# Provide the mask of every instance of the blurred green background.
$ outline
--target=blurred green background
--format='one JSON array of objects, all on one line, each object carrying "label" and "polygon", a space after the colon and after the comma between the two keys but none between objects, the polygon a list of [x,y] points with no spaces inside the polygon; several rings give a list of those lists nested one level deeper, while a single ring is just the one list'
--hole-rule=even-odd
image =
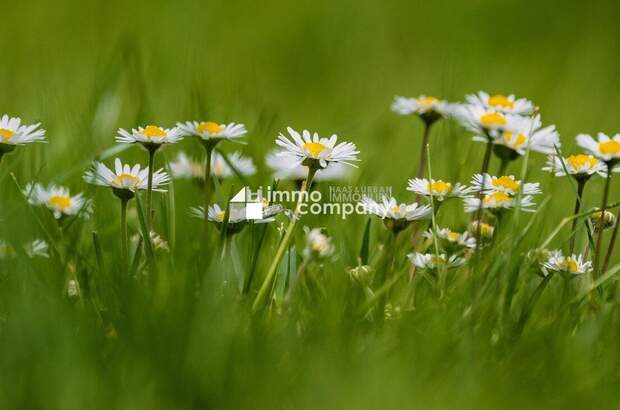
[{"label": "blurred green background", "polygon": [[[26,239],[40,234],[7,173],[12,170],[21,184],[34,178],[65,183],[76,190],[87,190],[79,178],[92,159],[114,144],[115,130],[154,122],[171,127],[177,120],[206,119],[246,123],[249,132],[244,152],[255,159],[262,171],[250,181],[255,185],[269,183],[262,159],[286,125],[336,134],[359,145],[361,161],[356,181],[366,184],[391,185],[403,201],[411,198],[404,189],[417,161],[422,124],[389,111],[393,95],[432,94],[454,102],[477,90],[526,96],[540,106],[544,124],[557,124],[566,151],[572,152],[577,132],[618,131],[620,64],[620,4],[616,1],[329,1],[35,1],[3,2],[0,29],[0,110],[29,122],[42,122],[50,143],[21,149],[0,163],[0,237]],[[439,304],[424,308],[385,336],[341,322],[337,303],[317,307],[319,322],[299,335],[294,320],[264,328],[252,322],[233,297],[207,298],[188,308],[186,283],[178,279],[189,266],[201,227],[187,217],[187,206],[200,203],[200,194],[180,185],[177,206],[178,264],[173,288],[156,308],[134,295],[114,328],[101,329],[89,312],[68,306],[40,277],[54,273],[48,267],[21,260],[0,266],[0,408],[117,409],[248,408],[259,409],[369,408],[618,408],[618,307],[612,307],[603,320],[582,327],[580,334],[557,334],[541,314],[536,330],[508,352],[493,348],[491,325],[469,336],[455,325],[463,311],[455,306]],[[455,124],[445,121],[432,130],[431,149],[434,176],[466,182],[479,166],[483,149]],[[548,231],[570,212],[572,200],[567,182],[539,172],[545,158],[532,154],[528,179],[542,181],[544,193],[553,195],[538,232]],[[97,216],[84,228],[78,250],[92,255],[89,231],[98,230],[107,249],[115,249],[117,207],[109,193],[87,189],[97,200]],[[350,225],[325,220],[345,256],[334,265],[333,276],[354,263],[364,219],[355,217]],[[602,183],[588,186],[586,205],[598,204]],[[465,222],[458,205],[442,218],[456,224]],[[137,147],[122,154],[124,159],[145,161]],[[183,149],[201,154],[197,142],[183,141]],[[519,173],[520,160],[509,171]]]}]

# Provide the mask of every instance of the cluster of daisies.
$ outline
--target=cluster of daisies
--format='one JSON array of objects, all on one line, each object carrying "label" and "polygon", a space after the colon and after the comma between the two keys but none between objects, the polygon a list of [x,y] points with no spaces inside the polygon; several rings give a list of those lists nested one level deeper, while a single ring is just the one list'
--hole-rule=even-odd
[{"label": "cluster of daisies", "polygon": [[[543,273],[554,272],[567,272],[577,276],[594,270],[596,275],[606,270],[615,242],[617,227],[615,223],[617,216],[607,210],[610,181],[613,172],[620,172],[620,167],[616,166],[620,157],[620,134],[609,136],[599,132],[597,138],[582,133],[576,137],[577,145],[584,151],[567,156],[562,156],[560,138],[555,125],[544,126],[537,108],[531,101],[511,95],[491,95],[483,91],[466,96],[464,103],[452,103],[425,95],[415,98],[396,97],[391,109],[398,114],[419,117],[425,126],[420,164],[425,161],[429,130],[433,124],[443,118],[452,118],[473,134],[473,140],[487,144],[480,173],[474,175],[468,187],[443,181],[423,178],[425,169],[421,166],[416,178],[409,181],[408,189],[421,196],[432,197],[436,208],[447,198],[456,197],[463,199],[465,212],[474,214],[468,235],[444,229],[428,232],[427,236],[443,241],[451,236],[453,242],[459,240],[463,248],[478,249],[482,240],[491,238],[494,233],[493,221],[500,221],[506,210],[534,211],[534,196],[541,193],[539,183],[526,183],[504,173],[510,162],[531,152],[544,154],[549,157],[543,170],[560,177],[569,177],[574,181],[576,196],[571,235],[566,256],[559,250],[548,252],[541,266]],[[588,248],[581,254],[574,253],[577,222],[580,216],[582,197],[585,186],[592,176],[599,176],[606,179],[603,199],[600,208],[587,212],[586,227],[597,235],[593,262],[587,261]],[[438,260],[450,267],[464,263],[462,259],[452,259],[452,264],[445,255],[413,254],[409,256],[417,267],[435,268]],[[597,263],[602,251],[602,232],[607,229],[613,229],[602,266]],[[488,172],[492,154],[500,161],[499,176],[492,176]]]},{"label": "cluster of daisies", "polygon": [[[403,203],[392,197],[384,197],[380,201],[364,196],[360,205],[366,212],[379,218],[394,238],[412,225],[413,252],[407,255],[413,269],[438,272],[464,265],[477,252],[491,244],[505,214],[511,211],[534,212],[534,198],[541,193],[540,183],[523,181],[505,172],[511,162],[532,152],[548,155],[544,171],[572,180],[577,187],[573,227],[566,254],[559,250],[549,252],[541,264],[541,273],[557,272],[579,275],[592,271],[605,272],[617,233],[616,216],[608,210],[610,182],[613,173],[620,171],[620,135],[577,135],[577,143],[584,151],[568,156],[562,155],[559,135],[554,125],[544,126],[537,107],[528,99],[480,92],[466,97],[463,103],[451,103],[426,95],[415,98],[396,97],[391,109],[401,115],[418,117],[425,125],[418,171],[408,182],[407,189],[416,198],[415,202]],[[140,191],[144,191],[146,224],[152,243],[165,250],[165,241],[154,231],[152,193],[164,191],[171,178],[194,180],[204,192],[204,202],[191,208],[191,214],[205,221],[205,236],[210,223],[231,236],[240,232],[249,224],[273,222],[278,214],[286,213],[288,224],[281,229],[282,237],[253,306],[263,303],[267,289],[272,289],[275,272],[292,240],[300,216],[299,205],[291,211],[278,204],[261,203],[263,218],[257,221],[248,219],[245,204],[238,207],[213,202],[211,191],[216,180],[250,176],[258,171],[254,161],[237,150],[228,155],[219,149],[222,141],[241,143],[247,132],[245,125],[237,123],[222,124],[211,121],[178,122],[172,129],[153,125],[118,131],[116,143],[140,145],[144,150],[149,165],[125,164],[117,157],[112,168],[101,162],[94,162],[83,178],[90,184],[109,188],[120,201],[122,209],[121,224],[124,259],[127,254],[127,228],[125,219],[128,203]],[[265,161],[275,178],[295,181],[301,190],[310,190],[314,182],[342,179],[348,177],[360,154],[354,143],[339,141],[336,135],[324,137],[315,132],[288,129],[274,140],[277,148],[267,154]],[[480,171],[474,174],[467,185],[431,177],[426,163],[431,127],[439,121],[448,118],[456,121],[473,134],[473,140],[486,144]],[[71,218],[88,218],[93,212],[93,202],[81,193],[73,194],[64,186],[31,182],[24,187],[23,193],[31,205],[45,207],[59,223]],[[597,236],[591,263],[586,247],[581,253],[575,251],[576,222],[581,216],[581,202],[586,184],[594,175],[605,179],[604,196],[600,208],[587,213],[587,227]],[[20,145],[45,141],[45,132],[38,125],[22,125],[20,119],[4,116],[0,122],[0,158]],[[155,168],[156,156],[164,146],[176,143],[187,137],[196,138],[204,146],[204,155],[196,158],[179,151],[167,170]],[[326,259],[334,254],[334,244],[322,229],[306,228],[304,257],[315,260]],[[471,222],[461,231],[435,224],[439,209],[449,200],[460,200]],[[609,229],[613,231],[607,250],[603,252],[602,232]],[[488,169],[493,155],[499,160],[499,172],[493,176]],[[35,248],[47,254],[40,241]]]}]

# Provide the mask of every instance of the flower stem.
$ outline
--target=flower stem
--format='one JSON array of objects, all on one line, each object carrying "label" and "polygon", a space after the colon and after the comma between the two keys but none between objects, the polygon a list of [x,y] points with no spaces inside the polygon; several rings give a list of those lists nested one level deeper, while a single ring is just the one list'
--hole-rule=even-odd
[{"label": "flower stem", "polygon": [[416,175],[417,178],[423,178],[426,171],[427,149],[428,141],[431,127],[433,123],[429,123],[425,122],[425,126],[423,134],[421,150],[418,169]]},{"label": "flower stem", "polygon": [[480,173],[481,173],[482,181],[480,189],[478,193],[479,204],[475,214],[473,220],[478,222],[478,225],[476,231],[477,248],[480,241],[481,221],[483,206],[484,177],[484,176],[488,171],[492,151],[493,143],[491,139],[489,138],[487,143],[482,165]]},{"label": "flower stem", "polygon": [[574,250],[576,230],[578,220],[577,216],[581,208],[582,196],[587,179],[580,178],[577,182],[577,193],[576,198],[573,215],[574,219],[573,218],[570,234],[569,251],[569,255],[572,255]]},{"label": "flower stem", "polygon": [[503,176],[508,166],[510,161],[509,159],[501,158],[500,161],[500,165],[498,169],[497,175],[498,177]]},{"label": "flower stem", "polygon": [[152,228],[152,191],[154,167],[154,159],[157,148],[149,148],[148,151],[149,156],[148,163],[148,170],[149,168],[148,177],[147,189],[146,208],[146,216],[147,228],[150,232]]},{"label": "flower stem", "polygon": [[[599,268],[599,258],[601,250],[603,229],[599,229],[595,248],[593,268],[593,274],[595,279],[600,273]],[[604,216],[607,206],[608,199],[611,179],[612,166],[608,164],[604,190],[601,208],[601,216]]]},{"label": "flower stem", "polygon": [[[620,218],[620,207],[617,212],[616,218],[616,222],[614,227],[612,233],[602,268],[602,272],[606,272],[608,267],[615,244],[617,238],[618,228],[618,218]],[[601,214],[602,221],[601,222],[602,226],[604,223],[604,214]]]},{"label": "flower stem", "polygon": [[205,144],[206,154],[206,158],[204,174],[205,183],[204,184],[204,239],[206,244],[208,238],[207,234],[209,226],[208,216],[207,218],[210,198],[211,174],[211,161],[212,153],[214,146],[210,143]]},{"label": "flower stem", "polygon": [[267,272],[266,276],[252,305],[252,311],[255,312],[259,309],[263,301],[266,296],[281,260],[292,238],[297,222],[300,217],[301,206],[304,202],[305,193],[310,190],[310,187],[316,171],[316,169],[310,167],[308,171],[308,175],[301,188],[300,193],[294,213],[277,250],[274,258]]},{"label": "flower stem", "polygon": [[[127,220],[127,209],[128,199],[121,199],[121,256],[122,270],[125,274],[128,270],[128,243]],[[147,241],[151,238],[146,238]]]}]

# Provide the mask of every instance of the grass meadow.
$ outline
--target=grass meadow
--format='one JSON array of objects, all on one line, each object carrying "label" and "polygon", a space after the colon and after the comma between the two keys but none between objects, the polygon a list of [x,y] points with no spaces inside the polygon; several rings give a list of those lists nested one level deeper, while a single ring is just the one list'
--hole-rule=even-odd
[{"label": "grass meadow", "polygon": [[[306,129],[354,143],[360,153],[348,179],[315,182],[312,188],[327,195],[331,186],[389,186],[399,202],[412,203],[417,196],[405,188],[418,169],[424,123],[414,116],[400,116],[389,109],[395,96],[433,95],[454,103],[480,90],[526,98],[536,103],[545,125],[556,124],[564,155],[580,152],[575,135],[620,132],[619,109],[620,4],[613,1],[403,1],[128,1],[23,1],[4,4],[0,40],[0,112],[46,129],[46,144],[24,144],[0,160],[0,239],[6,243],[0,263],[0,409],[424,409],[617,408],[620,383],[620,289],[614,273],[620,269],[620,252],[614,249],[607,272],[591,272],[569,279],[560,274],[541,276],[542,251],[569,247],[575,192],[574,180],[542,171],[548,156],[533,151],[510,162],[504,174],[541,185],[534,212],[507,211],[489,246],[476,248],[462,267],[416,275],[408,258],[417,229],[416,251],[437,252],[437,241],[424,242],[419,233],[428,227],[449,227],[463,233],[471,220],[459,198],[444,202],[431,222],[415,222],[394,239],[379,217],[364,215],[340,216],[306,215],[299,220],[271,282],[265,282],[290,221],[282,212],[272,224],[249,225],[229,240],[211,223],[205,236],[203,222],[190,215],[190,207],[204,205],[204,187],[194,181],[173,178],[165,193],[153,192],[153,228],[167,243],[169,250],[151,249],[144,240],[146,195],[142,192],[128,203],[129,260],[124,263],[120,204],[110,189],[87,183],[82,176],[96,159],[111,167],[114,158],[147,167],[147,153],[141,146],[115,143],[118,129],[157,124],[167,127],[189,120],[245,123],[245,146],[223,140],[216,148],[227,155],[239,149],[257,165],[253,175],[215,180],[209,195],[221,205],[243,186],[264,187],[275,183],[264,158],[287,127]],[[468,185],[482,163],[486,147],[454,119],[441,119],[430,132],[427,176]],[[46,207],[29,205],[21,190],[31,181],[63,185],[93,201],[93,212],[89,219],[69,218],[58,223]],[[206,152],[196,137],[187,137],[156,151],[155,168],[168,168],[180,150],[198,159]],[[305,252],[304,227],[319,228],[332,239],[333,255],[318,261]],[[584,189],[582,211],[600,207],[606,179],[594,175]],[[583,217],[577,219],[575,252],[593,255],[596,238],[588,239]],[[49,243],[49,257],[29,257],[22,247],[37,237]],[[620,200],[620,176],[610,178],[609,205]],[[240,293],[236,280],[254,272],[248,290]],[[488,171],[494,175],[501,164],[493,154]],[[277,187],[295,190],[294,182],[281,180]],[[612,228],[602,233],[602,246],[609,244]],[[266,299],[255,302],[264,283]]]}]

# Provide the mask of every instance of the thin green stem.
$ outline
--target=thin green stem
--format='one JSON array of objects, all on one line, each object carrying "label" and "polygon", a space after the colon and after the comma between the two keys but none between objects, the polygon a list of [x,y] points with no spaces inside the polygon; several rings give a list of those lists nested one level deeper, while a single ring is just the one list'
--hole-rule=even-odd
[{"label": "thin green stem", "polygon": [[482,181],[478,195],[479,204],[477,209],[474,215],[473,221],[477,221],[477,225],[475,237],[477,242],[476,243],[476,251],[480,250],[479,249],[481,228],[481,224],[483,205],[484,179],[485,174],[488,172],[493,145],[493,142],[489,137],[486,147],[480,172]]},{"label": "thin green stem", "polygon": [[252,311],[255,312],[260,308],[269,290],[280,262],[292,238],[298,219],[300,219],[300,213],[302,204],[304,203],[305,193],[309,191],[315,174],[317,170],[309,166],[307,178],[302,185],[299,195],[295,211],[287,228],[269,268],[266,276],[252,305]]},{"label": "thin green stem", "polygon": [[578,179],[578,182],[576,198],[573,214],[574,219],[573,219],[570,233],[569,256],[573,254],[575,242],[576,230],[578,219],[575,215],[578,215],[581,207],[582,200],[582,196],[587,179]]},{"label": "thin green stem", "polygon": [[425,123],[425,126],[423,134],[421,150],[418,168],[416,175],[417,178],[423,178],[426,171],[427,152],[428,142],[430,134],[430,130],[433,123]]},{"label": "thin green stem", "polygon": [[497,175],[498,177],[504,175],[507,168],[510,162],[510,160],[509,159],[501,158],[500,161],[500,166],[499,164]]},{"label": "thin green stem", "polygon": [[121,199],[121,257],[122,269],[123,273],[126,273],[128,268],[128,242],[127,219],[127,209],[128,199]]},{"label": "thin green stem", "polygon": [[[606,272],[611,258],[617,237],[618,229],[618,218],[620,218],[620,207],[617,212],[616,218],[616,222],[614,227],[612,233],[602,268],[602,272]],[[601,214],[601,227],[604,223],[604,214]]]},{"label": "thin green stem", "polygon": [[204,216],[204,241],[206,245],[208,238],[207,234],[209,226],[208,216],[208,210],[210,199],[211,173],[211,162],[212,152],[214,147],[210,144],[205,144],[206,153],[206,157],[204,175]]},{"label": "thin green stem", "polygon": [[154,163],[154,159],[157,148],[148,148],[148,170],[149,168],[148,177],[147,189],[146,210],[146,215],[147,227],[150,233],[152,229],[152,187],[153,183]]},{"label": "thin green stem", "polygon": [[[599,258],[601,250],[602,244],[603,229],[599,229],[595,248],[593,268],[593,277],[595,278],[600,275],[599,267]],[[609,194],[611,177],[612,173],[612,166],[608,164],[604,190],[601,208],[601,215],[604,216],[607,206],[608,198]]]}]

